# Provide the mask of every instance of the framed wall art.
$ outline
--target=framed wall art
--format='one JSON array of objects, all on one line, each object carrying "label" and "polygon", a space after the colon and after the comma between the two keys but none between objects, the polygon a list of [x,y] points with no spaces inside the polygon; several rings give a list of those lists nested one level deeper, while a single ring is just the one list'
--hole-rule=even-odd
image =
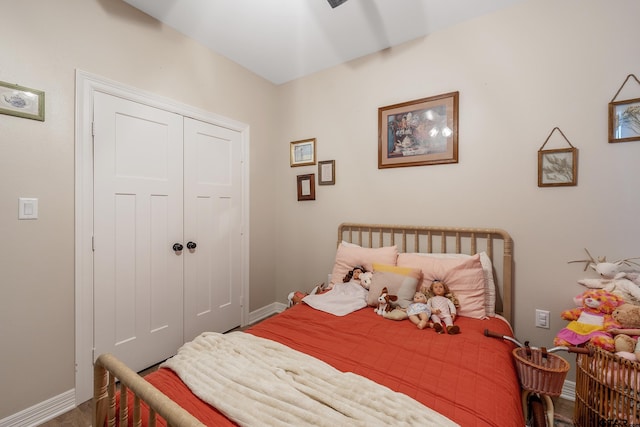
[{"label": "framed wall art", "polygon": [[[578,149],[573,146],[558,127],[554,128],[549,136],[538,152],[538,187],[568,186],[577,186]],[[569,148],[543,150],[552,135],[557,129],[568,143]]]},{"label": "framed wall art", "polygon": [[631,99],[616,101],[616,99],[627,82],[632,78],[640,85],[640,81],[633,74],[629,74],[608,106],[609,114],[609,143],[636,141],[640,140],[640,98]]},{"label": "framed wall art", "polygon": [[297,195],[298,201],[315,200],[315,174],[307,174],[303,175],[297,175]]},{"label": "framed wall art", "polygon": [[318,177],[319,175],[318,185],[335,185],[335,160],[330,160],[328,161],[318,161]]},{"label": "framed wall art", "polygon": [[387,168],[454,163],[458,163],[458,115],[459,91],[378,108],[378,169]]},{"label": "framed wall art", "polygon": [[290,167],[313,165],[316,164],[316,139],[314,138],[304,140],[294,141],[290,143]]},{"label": "framed wall art", "polygon": [[0,81],[0,113],[35,120],[44,121],[44,115],[45,109],[44,98],[45,94],[43,91],[32,89],[14,84]]}]

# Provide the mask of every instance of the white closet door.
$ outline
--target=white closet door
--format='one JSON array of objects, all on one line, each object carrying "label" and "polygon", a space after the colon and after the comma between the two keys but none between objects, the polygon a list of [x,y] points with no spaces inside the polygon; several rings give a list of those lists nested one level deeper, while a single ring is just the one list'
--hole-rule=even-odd
[{"label": "white closet door", "polygon": [[171,248],[175,242],[183,243],[183,116],[106,94],[96,93],[94,103],[94,332],[95,356],[104,353],[113,353],[134,370],[141,370],[173,355],[183,342],[183,253],[177,253]]},{"label": "white closet door", "polygon": [[241,324],[241,235],[242,205],[241,201],[242,159],[241,136],[239,132],[191,119],[185,118],[185,217],[184,232],[185,242],[194,242],[197,248],[185,252],[185,341],[191,340],[203,331],[224,332]]}]

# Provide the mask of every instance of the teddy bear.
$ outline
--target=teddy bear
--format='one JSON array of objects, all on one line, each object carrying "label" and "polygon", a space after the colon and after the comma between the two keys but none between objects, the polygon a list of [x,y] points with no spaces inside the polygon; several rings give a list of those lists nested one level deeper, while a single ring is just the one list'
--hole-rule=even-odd
[{"label": "teddy bear", "polygon": [[560,317],[571,322],[566,327],[559,331],[554,340],[555,346],[578,346],[589,342],[607,351],[615,352],[615,345],[613,335],[607,331],[620,325],[615,322],[612,313],[625,302],[621,297],[602,289],[589,289],[574,299],[579,307],[563,311]]},{"label": "teddy bear", "polygon": [[640,336],[640,305],[625,303],[618,307],[612,314],[615,321],[619,324],[620,328],[613,328],[608,331],[614,335],[614,342],[616,354],[627,359],[634,361],[640,360],[640,348],[637,337]]}]

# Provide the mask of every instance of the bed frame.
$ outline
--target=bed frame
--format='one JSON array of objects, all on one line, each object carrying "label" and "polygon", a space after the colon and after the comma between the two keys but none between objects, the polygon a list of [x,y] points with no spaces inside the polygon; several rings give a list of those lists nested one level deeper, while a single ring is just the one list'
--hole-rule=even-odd
[{"label": "bed frame", "polygon": [[[397,245],[399,252],[443,253],[474,254],[485,251],[492,261],[494,269],[494,277],[497,287],[496,312],[512,322],[513,268],[513,243],[509,234],[504,230],[493,228],[466,228],[347,223],[341,223],[338,229],[338,244],[345,241],[369,248]],[[187,427],[204,426],[201,422],[175,403],[112,355],[104,354],[98,357],[94,365],[93,426],[115,426],[117,417],[120,425],[128,425],[131,416],[133,426],[140,426],[142,417],[142,401],[150,408],[149,419],[149,426],[154,427],[156,414],[164,419],[168,426],[183,426]],[[120,394],[126,397],[128,390],[135,395],[131,415],[127,405],[119,405],[119,413],[116,415],[116,383],[119,383]]]},{"label": "bed frame", "polygon": [[473,255],[485,251],[492,261],[496,286],[496,311],[512,324],[513,272],[513,242],[511,237],[505,230],[494,228],[469,228],[395,225],[351,223],[342,223],[338,228],[338,245],[343,241],[354,243],[367,248],[376,248],[385,246],[396,245],[399,252],[406,253],[410,252],[429,253],[449,253]]}]

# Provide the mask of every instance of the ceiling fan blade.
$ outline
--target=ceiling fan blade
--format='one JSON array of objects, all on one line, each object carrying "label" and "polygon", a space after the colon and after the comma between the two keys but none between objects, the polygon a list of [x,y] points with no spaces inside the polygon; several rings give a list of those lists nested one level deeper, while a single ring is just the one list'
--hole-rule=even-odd
[{"label": "ceiling fan blade", "polygon": [[331,7],[334,8],[346,2],[348,0],[327,0]]}]

